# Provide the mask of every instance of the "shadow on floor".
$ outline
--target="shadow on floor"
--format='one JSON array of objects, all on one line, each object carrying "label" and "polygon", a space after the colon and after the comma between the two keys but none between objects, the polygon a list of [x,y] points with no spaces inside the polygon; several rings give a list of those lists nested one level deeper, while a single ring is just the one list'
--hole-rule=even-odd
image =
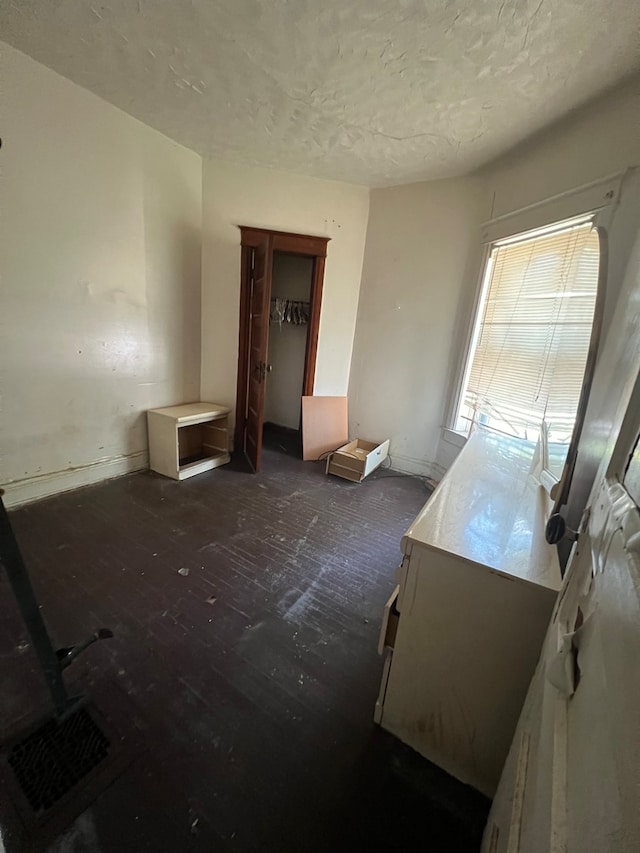
[{"label": "shadow on floor", "polygon": [[[102,625],[114,630],[114,638],[91,647],[68,671],[78,690],[86,692],[132,750],[127,769],[87,808],[48,853],[80,853],[272,851],[282,853],[427,850],[431,853],[477,853],[489,801],[440,771],[371,723],[383,665],[376,648],[383,606],[393,587],[401,536],[426,499],[423,483],[413,478],[381,475],[357,484],[324,475],[323,467],[266,447],[260,475],[243,476],[234,463],[179,483],[145,471],[14,510],[10,515],[46,620],[57,646],[69,645]],[[0,574],[2,707],[0,722],[4,731],[27,719],[43,702],[42,679],[4,578]],[[27,850],[16,832],[4,837],[8,853]],[[10,803],[0,806],[5,829]]]}]

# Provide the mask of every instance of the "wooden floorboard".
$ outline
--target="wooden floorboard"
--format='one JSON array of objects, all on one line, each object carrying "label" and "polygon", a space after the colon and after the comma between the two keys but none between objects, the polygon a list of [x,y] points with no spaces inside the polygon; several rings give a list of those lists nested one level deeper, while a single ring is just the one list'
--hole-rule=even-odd
[{"label": "wooden floorboard", "polygon": [[[325,474],[322,464],[300,462],[276,442],[265,450],[262,474],[252,476],[235,463],[178,483],[147,471],[53,498],[10,513],[45,618],[57,645],[70,645],[101,626],[113,629],[115,638],[92,646],[68,671],[70,683],[90,696],[103,714],[115,720],[123,739],[134,743],[136,759],[49,851],[69,851],[173,851],[363,851],[380,850],[477,851],[488,804],[485,799],[445,775],[371,723],[383,663],[376,653],[382,608],[393,587],[401,536],[429,494],[420,480],[378,472],[359,486]],[[5,579],[1,577],[0,664],[2,668],[2,735],[17,730],[46,707],[47,695]],[[4,839],[9,853],[22,847],[18,833]]]}]

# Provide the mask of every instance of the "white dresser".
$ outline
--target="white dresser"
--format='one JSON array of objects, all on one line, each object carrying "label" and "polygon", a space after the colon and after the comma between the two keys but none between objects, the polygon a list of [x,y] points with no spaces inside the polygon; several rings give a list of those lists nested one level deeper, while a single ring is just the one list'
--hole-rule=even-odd
[{"label": "white dresser", "polygon": [[376,722],[449,773],[490,796],[494,794],[545,635],[561,580],[556,548],[546,544],[543,533],[548,507],[547,495],[530,474],[534,452],[531,445],[479,431],[475,433],[402,539],[403,560],[397,574],[398,585],[385,609],[379,650],[386,655],[381,688],[375,711]]}]

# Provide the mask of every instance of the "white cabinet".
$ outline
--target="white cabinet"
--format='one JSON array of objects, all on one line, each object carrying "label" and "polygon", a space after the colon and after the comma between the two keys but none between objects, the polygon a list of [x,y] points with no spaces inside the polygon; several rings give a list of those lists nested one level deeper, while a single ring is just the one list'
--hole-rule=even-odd
[{"label": "white cabinet", "polygon": [[547,495],[530,475],[533,447],[478,431],[473,436],[401,541],[405,557],[396,576],[399,588],[387,605],[379,649],[389,649],[374,717],[383,727],[454,776],[490,796],[494,794],[544,638],[561,580],[556,550],[546,544],[543,534]]},{"label": "white cabinet", "polygon": [[151,469],[166,476],[180,480],[212,469],[230,461],[229,446],[229,408],[212,403],[201,402],[157,409],[147,411],[150,463]]}]

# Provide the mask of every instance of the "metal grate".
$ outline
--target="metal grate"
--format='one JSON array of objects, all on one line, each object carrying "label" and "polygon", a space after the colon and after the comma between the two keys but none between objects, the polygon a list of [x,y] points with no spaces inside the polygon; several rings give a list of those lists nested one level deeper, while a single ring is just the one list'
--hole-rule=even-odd
[{"label": "metal grate", "polygon": [[85,707],[71,713],[63,722],[50,719],[14,746],[9,753],[8,761],[31,807],[37,814],[50,808],[86,776],[108,755],[109,741],[91,717]]}]

